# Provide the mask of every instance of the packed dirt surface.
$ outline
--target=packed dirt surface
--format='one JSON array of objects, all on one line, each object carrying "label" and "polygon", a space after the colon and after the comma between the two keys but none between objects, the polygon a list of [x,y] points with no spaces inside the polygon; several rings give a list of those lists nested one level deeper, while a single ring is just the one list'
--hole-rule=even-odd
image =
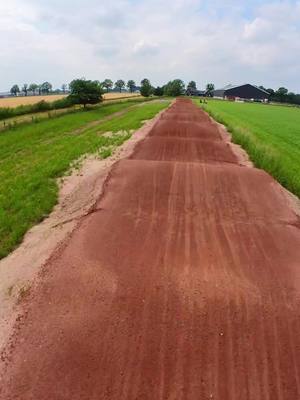
[{"label": "packed dirt surface", "polygon": [[[164,110],[154,118],[144,124],[141,128],[134,132],[130,139],[124,143],[114,151],[112,156],[103,160],[96,155],[91,155],[78,160],[81,166],[70,171],[70,175],[59,179],[59,200],[50,216],[41,223],[33,227],[26,235],[20,246],[7,257],[0,260],[0,353],[8,338],[15,321],[20,315],[18,305],[20,301],[31,289],[32,283],[45,263],[58,245],[66,239],[76,227],[81,218],[88,214],[93,212],[95,206],[104,189],[106,180],[113,164],[119,160],[128,157],[132,154],[137,143],[145,138],[164,112]],[[111,131],[103,135],[111,135]],[[118,112],[113,115],[123,115]]]},{"label": "packed dirt surface", "polygon": [[57,250],[46,264],[37,283],[23,303],[23,313],[15,327],[15,331],[2,356],[0,400],[132,400],[136,399],[155,400],[295,400],[300,398],[300,219],[290,206],[280,185],[263,171],[243,166],[207,115],[188,100],[178,100],[160,119],[130,157],[115,164],[106,180],[104,192],[91,213],[85,217],[69,239]]}]

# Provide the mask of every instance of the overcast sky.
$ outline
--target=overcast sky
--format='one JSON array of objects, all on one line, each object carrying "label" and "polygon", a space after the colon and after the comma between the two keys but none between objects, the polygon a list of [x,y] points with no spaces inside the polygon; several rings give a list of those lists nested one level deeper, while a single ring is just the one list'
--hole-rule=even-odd
[{"label": "overcast sky", "polygon": [[283,85],[292,91],[300,92],[300,1],[292,0],[283,1],[249,0],[83,0],[0,0],[0,91],[8,90],[14,84],[50,81],[56,88],[78,77],[102,80],[108,78],[140,81],[145,76],[156,86],[171,79],[180,78],[187,82],[195,79],[199,88],[204,88],[207,82],[213,82],[218,87],[230,83],[251,83],[276,88]]}]

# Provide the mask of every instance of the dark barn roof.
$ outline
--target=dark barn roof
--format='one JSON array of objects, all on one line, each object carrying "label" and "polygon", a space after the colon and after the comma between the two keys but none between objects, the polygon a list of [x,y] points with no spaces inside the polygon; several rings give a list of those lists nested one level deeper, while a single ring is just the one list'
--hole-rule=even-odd
[{"label": "dark barn roof", "polygon": [[221,89],[218,89],[214,91],[214,97],[236,97],[244,99],[250,99],[261,100],[266,99],[268,98],[270,94],[266,91],[254,85],[249,84],[246,84],[242,85],[229,85]]}]

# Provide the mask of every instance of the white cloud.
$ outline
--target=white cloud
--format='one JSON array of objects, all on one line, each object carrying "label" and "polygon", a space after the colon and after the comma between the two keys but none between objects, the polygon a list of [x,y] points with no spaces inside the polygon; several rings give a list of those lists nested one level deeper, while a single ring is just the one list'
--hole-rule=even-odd
[{"label": "white cloud", "polygon": [[107,77],[140,80],[146,76],[156,85],[178,77],[186,81],[194,79],[201,88],[210,80],[218,86],[228,83],[250,82],[276,87],[284,85],[295,91],[300,91],[298,76],[300,64],[300,1],[252,1],[250,6],[247,0],[163,0],[116,0],[106,3],[96,0],[11,0],[5,4],[0,4],[0,43],[1,53],[0,76],[0,90],[6,90],[15,82],[19,83],[48,80],[57,86],[76,77],[84,76],[94,79],[103,79]]},{"label": "white cloud", "polygon": [[299,90],[300,89],[296,72],[300,64],[300,2],[282,1],[284,2],[274,2],[261,6],[257,11],[257,16],[251,21],[245,24],[243,34],[243,42],[244,46],[240,51],[240,58],[243,65],[251,67],[263,76],[269,75],[269,81],[275,85],[284,84],[288,86],[293,90]]},{"label": "white cloud", "polygon": [[133,50],[134,55],[148,56],[149,55],[151,56],[157,54],[159,50],[159,48],[157,44],[145,41],[146,40],[141,39],[134,45]]},{"label": "white cloud", "polygon": [[254,19],[254,20],[250,22],[245,24],[244,29],[244,38],[246,39],[253,40],[264,38],[264,41],[266,38],[270,38],[274,37],[274,27],[272,21],[264,19],[264,18],[259,17]]}]

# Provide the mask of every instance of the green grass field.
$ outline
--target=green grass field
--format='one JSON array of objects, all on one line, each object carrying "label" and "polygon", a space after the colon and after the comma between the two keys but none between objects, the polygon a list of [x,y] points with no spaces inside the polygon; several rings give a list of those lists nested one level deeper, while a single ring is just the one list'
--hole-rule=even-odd
[{"label": "green grass field", "polygon": [[[228,130],[232,133],[233,141],[239,144],[245,149],[256,166],[267,171],[285,187],[295,194],[300,198],[300,108],[266,105],[254,103],[238,103],[225,101],[209,100],[204,107],[216,120],[227,126]],[[195,102],[199,105],[199,100]]]},{"label": "green grass field", "polygon": [[[57,178],[63,176],[70,168],[71,164],[85,154],[97,153],[104,158],[110,155],[113,148],[121,144],[130,137],[129,130],[140,128],[142,121],[153,118],[157,113],[167,106],[169,102],[150,102],[133,106],[133,100],[116,104],[103,105],[89,110],[66,115],[36,123],[28,124],[0,133],[0,258],[6,256],[22,239],[27,230],[47,216],[57,202],[58,192]],[[111,114],[127,109],[126,115],[118,116],[92,127],[87,126],[90,122],[99,120]],[[106,137],[100,134],[108,131],[115,132],[124,131],[120,134]]]}]

